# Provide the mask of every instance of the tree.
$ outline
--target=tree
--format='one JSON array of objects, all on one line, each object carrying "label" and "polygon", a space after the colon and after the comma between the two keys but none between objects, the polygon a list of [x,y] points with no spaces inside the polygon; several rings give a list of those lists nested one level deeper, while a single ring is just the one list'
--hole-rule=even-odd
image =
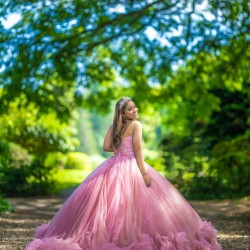
[{"label": "tree", "polygon": [[[79,142],[76,137],[76,131],[74,119],[70,120],[66,123],[61,122],[57,117],[55,112],[51,112],[43,115],[39,114],[39,109],[34,103],[28,102],[27,97],[23,94],[16,100],[9,103],[9,112],[0,116],[0,139],[1,143],[0,148],[1,153],[0,162],[0,193],[11,195],[22,195],[44,193],[49,193],[53,184],[53,178],[51,174],[57,167],[61,157],[58,153],[63,152],[73,151]],[[72,111],[72,116],[76,114]],[[48,163],[47,159],[51,161]]]},{"label": "tree", "polygon": [[[176,163],[173,167],[181,177],[191,173],[191,180],[196,184],[194,176],[198,178],[205,172],[210,179],[201,179],[206,192],[207,183],[219,185],[221,181],[227,181],[229,177],[217,178],[221,172],[219,158],[223,161],[222,167],[228,164],[228,159],[221,157],[223,153],[223,145],[231,151],[236,147],[239,140],[243,139],[245,145],[249,124],[249,111],[244,112],[244,119],[240,120],[243,129],[236,135],[227,137],[228,141],[220,140],[227,134],[221,130],[217,142],[211,135],[211,128],[217,127],[223,110],[234,108],[222,99],[226,96],[231,96],[233,101],[239,95],[248,108],[246,98],[250,97],[249,78],[249,56],[250,6],[247,0],[225,1],[213,0],[209,1],[195,0],[166,0],[142,1],[122,0],[86,1],[74,0],[50,1],[46,0],[24,1],[7,0],[3,5],[1,15],[4,19],[11,13],[20,13],[21,20],[11,28],[7,29],[1,24],[0,52],[1,86],[3,91],[0,101],[0,110],[2,114],[7,113],[11,108],[12,101],[19,101],[23,95],[27,98],[27,108],[30,103],[38,110],[39,115],[52,113],[63,122],[67,122],[76,106],[82,106],[106,112],[113,100],[125,94],[132,97],[142,112],[156,116],[155,122],[161,123],[162,128],[157,135],[170,136],[162,143],[169,148],[165,152],[170,155],[168,161]],[[233,159],[232,169],[237,169],[236,174],[240,173],[239,163],[248,164],[248,157],[241,162],[237,155]],[[231,178],[229,187],[236,193],[235,182]],[[236,112],[244,106],[236,106]],[[173,144],[169,139],[173,137]]]},{"label": "tree", "polygon": [[[94,102],[100,110],[108,108],[107,101],[116,98],[128,88],[132,88],[131,95],[141,101],[148,98],[152,101],[159,100],[159,94],[152,90],[155,85],[167,86],[173,71],[173,66],[195,56],[202,51],[212,54],[218,53],[223,46],[228,45],[234,40],[241,39],[242,43],[248,43],[247,36],[249,32],[249,4],[247,0],[227,1],[220,1],[212,0],[207,2],[200,0],[190,0],[186,1],[172,0],[136,1],[132,0],[120,1],[107,0],[103,1],[75,1],[71,0],[57,1],[38,0],[34,1],[21,1],[9,0],[4,3],[0,14],[4,19],[11,13],[17,13],[21,14],[21,20],[9,30],[1,26],[1,40],[0,53],[2,60],[0,68],[3,68],[1,83],[5,90],[1,101],[2,113],[9,102],[24,91],[29,100],[43,107],[40,111],[47,111],[56,102],[55,110],[59,113],[61,118],[70,114],[70,108],[59,100],[60,94],[74,88],[74,104],[91,106]],[[155,31],[155,39],[151,38],[147,35],[149,30]],[[55,92],[53,100],[46,98]],[[165,99],[165,95],[160,95],[161,99]],[[167,92],[167,96],[171,96],[171,92]]]},{"label": "tree", "polygon": [[[176,181],[185,195],[195,198],[211,198],[228,197],[238,195],[248,195],[250,190],[248,180],[250,177],[249,167],[250,161],[249,151],[250,121],[250,89],[249,68],[248,63],[250,52],[240,40],[236,40],[230,45],[223,47],[218,55],[211,55],[202,52],[193,60],[188,61],[186,67],[180,68],[176,73],[175,77],[170,81],[169,86],[173,93],[173,97],[168,100],[164,109],[169,114],[165,118],[164,122],[168,127],[167,136],[163,139],[162,144],[165,157],[166,168],[170,176],[171,175],[177,176]],[[245,49],[243,54],[238,55],[239,48]]]}]

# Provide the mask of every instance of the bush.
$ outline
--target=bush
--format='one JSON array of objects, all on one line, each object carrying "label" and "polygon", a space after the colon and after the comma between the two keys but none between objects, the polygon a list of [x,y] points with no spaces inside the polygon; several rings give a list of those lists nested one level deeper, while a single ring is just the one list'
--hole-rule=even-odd
[{"label": "bush", "polygon": [[10,150],[8,142],[4,140],[1,140],[0,143],[0,194],[3,193],[3,189],[5,185],[5,178],[6,176],[5,171],[7,168],[9,164],[10,156]]},{"label": "bush", "polygon": [[6,212],[10,212],[14,211],[14,207],[7,201],[1,197],[0,198],[0,216],[1,214],[1,213]]},{"label": "bush", "polygon": [[84,153],[80,152],[70,152],[66,154],[68,155],[67,156],[66,161],[64,167],[66,169],[82,169],[87,170],[92,169],[91,162],[89,156]]},{"label": "bush", "polygon": [[8,143],[5,141],[0,144],[0,150],[1,154],[0,161],[0,193],[6,196],[23,196],[41,194],[49,194],[54,184],[53,183],[51,172],[53,170],[53,166],[45,166],[45,161],[46,157],[42,156],[38,157],[35,157],[29,154],[28,151],[19,145],[14,143]]},{"label": "bush", "polygon": [[9,143],[10,153],[10,157],[9,166],[12,168],[17,168],[15,169],[21,168],[24,166],[30,166],[32,162],[32,157],[28,152],[28,151],[19,145],[14,143]]}]

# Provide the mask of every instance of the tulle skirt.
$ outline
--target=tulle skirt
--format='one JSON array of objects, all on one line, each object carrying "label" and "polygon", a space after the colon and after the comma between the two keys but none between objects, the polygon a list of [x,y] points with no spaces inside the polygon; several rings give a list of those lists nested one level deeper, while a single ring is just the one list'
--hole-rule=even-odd
[{"label": "tulle skirt", "polygon": [[151,187],[146,187],[140,172],[135,157],[117,156],[109,158],[100,165],[91,173],[65,202],[51,221],[47,224],[43,224],[36,229],[33,241],[26,246],[26,250],[42,249],[55,250],[148,250],[220,250],[221,248],[216,239],[216,231],[209,221],[203,221],[191,206],[175,188],[172,184],[147,163],[145,166],[146,170],[151,179]]}]

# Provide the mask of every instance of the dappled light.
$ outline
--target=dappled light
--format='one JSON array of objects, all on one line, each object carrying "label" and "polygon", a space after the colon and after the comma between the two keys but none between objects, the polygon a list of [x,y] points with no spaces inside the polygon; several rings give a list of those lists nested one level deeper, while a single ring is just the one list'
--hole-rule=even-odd
[{"label": "dappled light", "polygon": [[[0,240],[1,246],[7,249],[15,248],[16,249],[23,249],[24,245],[28,243],[32,238],[34,232],[33,228],[43,223],[47,223],[59,208],[68,196],[64,196],[62,197],[51,197],[47,198],[43,197],[31,198],[17,198],[7,199],[16,207],[16,212],[9,214],[4,214],[0,219],[0,226],[3,230]],[[249,213],[248,209],[250,205],[249,201],[242,199],[241,200],[201,201],[192,201],[191,204],[193,206],[203,219],[208,219],[214,222],[214,224],[218,230],[218,239],[224,249],[246,249],[245,247],[250,244],[249,229],[250,231],[249,222]]]},{"label": "dappled light", "polygon": [[250,4],[248,0],[224,1],[176,1],[172,0],[138,1],[93,1],[55,0],[19,1],[10,0],[2,2],[0,22],[0,124],[0,228],[5,228],[0,237],[0,249],[22,248],[31,239],[35,227],[50,220],[66,198],[105,160],[114,156],[113,152],[103,152],[103,140],[114,119],[114,102],[123,96],[130,96],[138,109],[138,118],[143,128],[143,144],[144,160],[174,185],[204,218],[213,222],[218,231],[218,237],[224,249],[247,249],[245,245],[250,244],[249,230],[250,160],[250,93],[249,64],[250,60],[249,29]]}]

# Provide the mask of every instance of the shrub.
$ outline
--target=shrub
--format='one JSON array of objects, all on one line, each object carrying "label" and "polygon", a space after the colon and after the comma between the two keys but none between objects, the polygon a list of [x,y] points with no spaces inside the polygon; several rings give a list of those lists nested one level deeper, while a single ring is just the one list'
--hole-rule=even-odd
[{"label": "shrub", "polygon": [[4,199],[5,198],[0,197],[0,216],[1,214],[1,213],[6,212],[10,212],[14,211],[14,208],[9,202]]},{"label": "shrub", "polygon": [[1,156],[0,159],[0,191],[3,195],[8,196],[23,196],[41,194],[48,194],[53,186],[53,182],[51,172],[54,168],[51,166],[45,166],[45,161],[46,157],[42,156],[38,157],[33,157],[35,156],[29,154],[27,150],[17,144],[13,143],[2,142],[0,145]]},{"label": "shrub", "polygon": [[64,167],[66,169],[83,169],[85,170],[92,169],[91,162],[89,156],[84,153],[80,152],[70,152],[66,154],[68,155],[67,156],[66,161]]}]

